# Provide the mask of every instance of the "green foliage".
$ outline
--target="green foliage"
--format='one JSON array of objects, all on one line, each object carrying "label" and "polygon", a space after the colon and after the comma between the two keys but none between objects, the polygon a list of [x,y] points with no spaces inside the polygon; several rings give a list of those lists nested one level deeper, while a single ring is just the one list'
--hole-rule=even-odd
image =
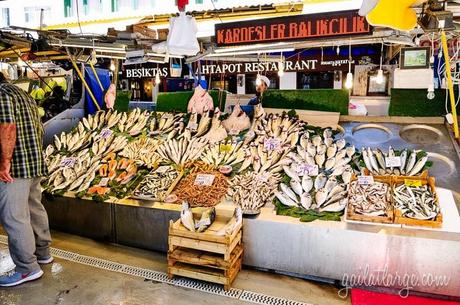
[{"label": "green foliage", "polygon": [[308,110],[339,112],[343,115],[347,115],[348,113],[349,94],[347,90],[321,89],[315,89],[313,90],[269,90],[264,93],[262,102],[264,107],[271,108],[297,109]]},{"label": "green foliage", "polygon": [[[427,90],[423,89],[391,89],[391,98],[389,112],[389,116],[401,116],[424,117],[442,116],[446,114],[445,108],[446,90],[443,89],[435,90],[435,98],[432,100],[427,99]],[[450,102],[448,99],[448,108],[450,112]],[[458,96],[457,89],[454,96]],[[460,107],[457,105],[457,111],[459,111]]]},{"label": "green foliage", "polygon": [[131,96],[131,92],[129,91],[117,91],[116,101],[115,102],[114,109],[118,111],[125,112],[127,112],[129,109],[129,103]]},{"label": "green foliage", "polygon": [[[157,102],[156,110],[160,112],[172,111],[183,112],[187,112],[187,106],[189,101],[193,95],[193,91],[186,91],[182,92],[171,92],[159,93],[158,97]],[[221,110],[225,108],[226,97],[227,95],[226,91],[222,91],[222,101],[220,106],[219,103],[219,90],[210,90],[209,93],[213,99],[214,107],[219,107]]]},{"label": "green foliage", "polygon": [[275,198],[274,202],[276,209],[276,215],[289,216],[299,218],[301,222],[310,222],[316,220],[337,221],[341,221],[341,217],[343,214],[343,212],[319,212],[315,210],[305,210],[299,207],[289,207],[282,204],[279,200]]}]

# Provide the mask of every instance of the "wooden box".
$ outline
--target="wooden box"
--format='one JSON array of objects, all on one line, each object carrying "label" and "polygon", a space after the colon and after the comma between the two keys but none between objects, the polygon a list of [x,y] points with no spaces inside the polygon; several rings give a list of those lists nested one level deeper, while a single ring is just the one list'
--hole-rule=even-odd
[{"label": "wooden box", "polygon": [[[169,236],[168,265],[168,274],[171,279],[175,275],[182,276],[225,285],[223,289],[228,290],[236,277],[242,265],[243,250],[242,241],[242,225],[238,226],[231,235],[220,235],[216,234],[229,222],[233,215],[234,209],[230,210],[216,210],[216,218],[212,225],[205,231],[201,233],[192,232],[187,229],[181,224],[180,219],[175,222],[170,221]],[[200,213],[194,213],[195,219],[199,219]]]},{"label": "wooden box", "polygon": [[[434,228],[440,228],[442,225],[442,215],[441,210],[438,214],[434,220],[423,220],[415,219],[404,217],[399,209],[395,208],[395,223],[408,225],[411,226],[418,226]],[[435,183],[435,178],[431,177],[421,176],[423,177],[412,177],[401,176],[397,177],[393,177],[393,194],[394,192],[394,188],[402,184],[407,180],[420,181],[423,186],[428,184],[433,194],[434,194],[435,202],[439,208],[439,199],[436,192]]]},{"label": "wooden box", "polygon": [[[364,222],[379,223],[385,223],[390,224],[394,222],[394,213],[392,201],[392,196],[388,207],[386,216],[370,216],[356,213],[353,206],[349,203],[350,194],[351,182],[356,181],[358,177],[353,176],[351,180],[350,185],[348,197],[348,202],[346,211],[345,215],[347,220],[351,220]],[[374,176],[374,182],[380,182],[389,184],[389,190],[391,194],[392,188],[392,176]]]}]

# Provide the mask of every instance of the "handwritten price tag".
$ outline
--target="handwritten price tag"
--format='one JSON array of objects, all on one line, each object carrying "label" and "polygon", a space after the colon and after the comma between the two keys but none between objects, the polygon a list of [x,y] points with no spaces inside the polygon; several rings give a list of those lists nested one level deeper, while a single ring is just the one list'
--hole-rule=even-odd
[{"label": "handwritten price tag", "polygon": [[307,175],[310,176],[317,176],[319,172],[319,168],[318,165],[314,165],[303,163],[298,165],[296,172],[300,175],[303,176]]},{"label": "handwritten price tag", "polygon": [[385,160],[386,166],[387,168],[392,167],[400,167],[401,165],[401,158],[399,157],[387,157]]},{"label": "handwritten price tag", "polygon": [[374,184],[374,180],[373,176],[360,176],[356,177],[358,178],[358,184],[361,185],[370,185]]},{"label": "handwritten price tag", "polygon": [[100,136],[102,139],[106,139],[110,137],[113,133],[113,131],[109,129],[108,130],[107,128],[102,130],[101,129]]},{"label": "handwritten price tag", "polygon": [[421,180],[411,179],[404,179],[404,184],[409,187],[420,187],[422,186],[422,182]]},{"label": "handwritten price tag", "polygon": [[280,147],[281,143],[279,139],[273,138],[269,138],[264,140],[264,148],[269,151],[273,150],[277,150]]},{"label": "handwritten price tag", "polygon": [[210,174],[198,174],[194,182],[194,185],[201,186],[211,186],[215,178],[215,176]]},{"label": "handwritten price tag", "polygon": [[67,157],[63,159],[60,164],[62,168],[63,167],[74,167],[74,166],[76,162],[76,158],[74,157]]}]

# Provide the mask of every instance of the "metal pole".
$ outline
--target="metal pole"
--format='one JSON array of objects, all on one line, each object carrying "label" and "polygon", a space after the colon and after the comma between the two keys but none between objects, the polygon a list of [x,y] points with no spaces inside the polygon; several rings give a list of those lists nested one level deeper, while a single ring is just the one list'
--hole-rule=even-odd
[{"label": "metal pole", "polygon": [[98,111],[102,109],[100,107],[99,105],[96,100],[96,99],[91,90],[89,86],[83,76],[76,63],[72,57],[68,50],[67,51],[68,55],[71,62],[73,66],[85,87],[92,100]]},{"label": "metal pole", "polygon": [[103,93],[104,89],[104,88],[101,82],[96,70],[94,66],[90,61],[89,64],[98,83]]},{"label": "metal pole", "polygon": [[447,40],[446,35],[444,30],[442,30],[441,33],[441,38],[443,49],[443,53],[445,61],[445,67],[446,71],[447,83],[449,91],[453,120],[454,135],[457,140],[459,137],[459,131],[457,114],[456,107],[456,101],[455,101],[453,85],[451,73],[449,53],[448,51]]}]

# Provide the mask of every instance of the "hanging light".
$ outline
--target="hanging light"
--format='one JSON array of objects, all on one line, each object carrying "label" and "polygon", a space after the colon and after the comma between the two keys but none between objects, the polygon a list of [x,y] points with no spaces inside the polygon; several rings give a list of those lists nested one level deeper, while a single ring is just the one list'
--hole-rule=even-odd
[{"label": "hanging light", "polygon": [[353,86],[353,75],[351,71],[351,63],[352,59],[351,52],[351,40],[350,38],[349,51],[349,72],[347,74],[345,85],[345,86],[347,89],[351,89]]},{"label": "hanging light", "polygon": [[432,100],[435,98],[434,87],[433,83],[432,85],[431,83],[428,88],[427,99]]},{"label": "hanging light", "polygon": [[161,82],[161,80],[158,66],[157,64],[157,68],[155,78],[155,86],[158,86]]},{"label": "hanging light", "polygon": [[256,79],[256,86],[258,86],[262,85],[262,82],[260,73],[258,73]]},{"label": "hanging light", "polygon": [[383,61],[383,44],[382,42],[381,50],[380,63],[380,67],[377,74],[376,81],[377,84],[382,84],[384,81],[384,75],[382,67]]},{"label": "hanging light", "polygon": [[336,54],[339,55],[340,53],[340,46],[337,46],[336,50]]},{"label": "hanging light", "polygon": [[114,72],[116,68],[113,60],[112,59],[110,66],[110,71]]},{"label": "hanging light", "polygon": [[278,63],[278,76],[281,77],[284,75],[284,70],[285,70],[283,57],[281,53],[281,57],[279,62]]}]

